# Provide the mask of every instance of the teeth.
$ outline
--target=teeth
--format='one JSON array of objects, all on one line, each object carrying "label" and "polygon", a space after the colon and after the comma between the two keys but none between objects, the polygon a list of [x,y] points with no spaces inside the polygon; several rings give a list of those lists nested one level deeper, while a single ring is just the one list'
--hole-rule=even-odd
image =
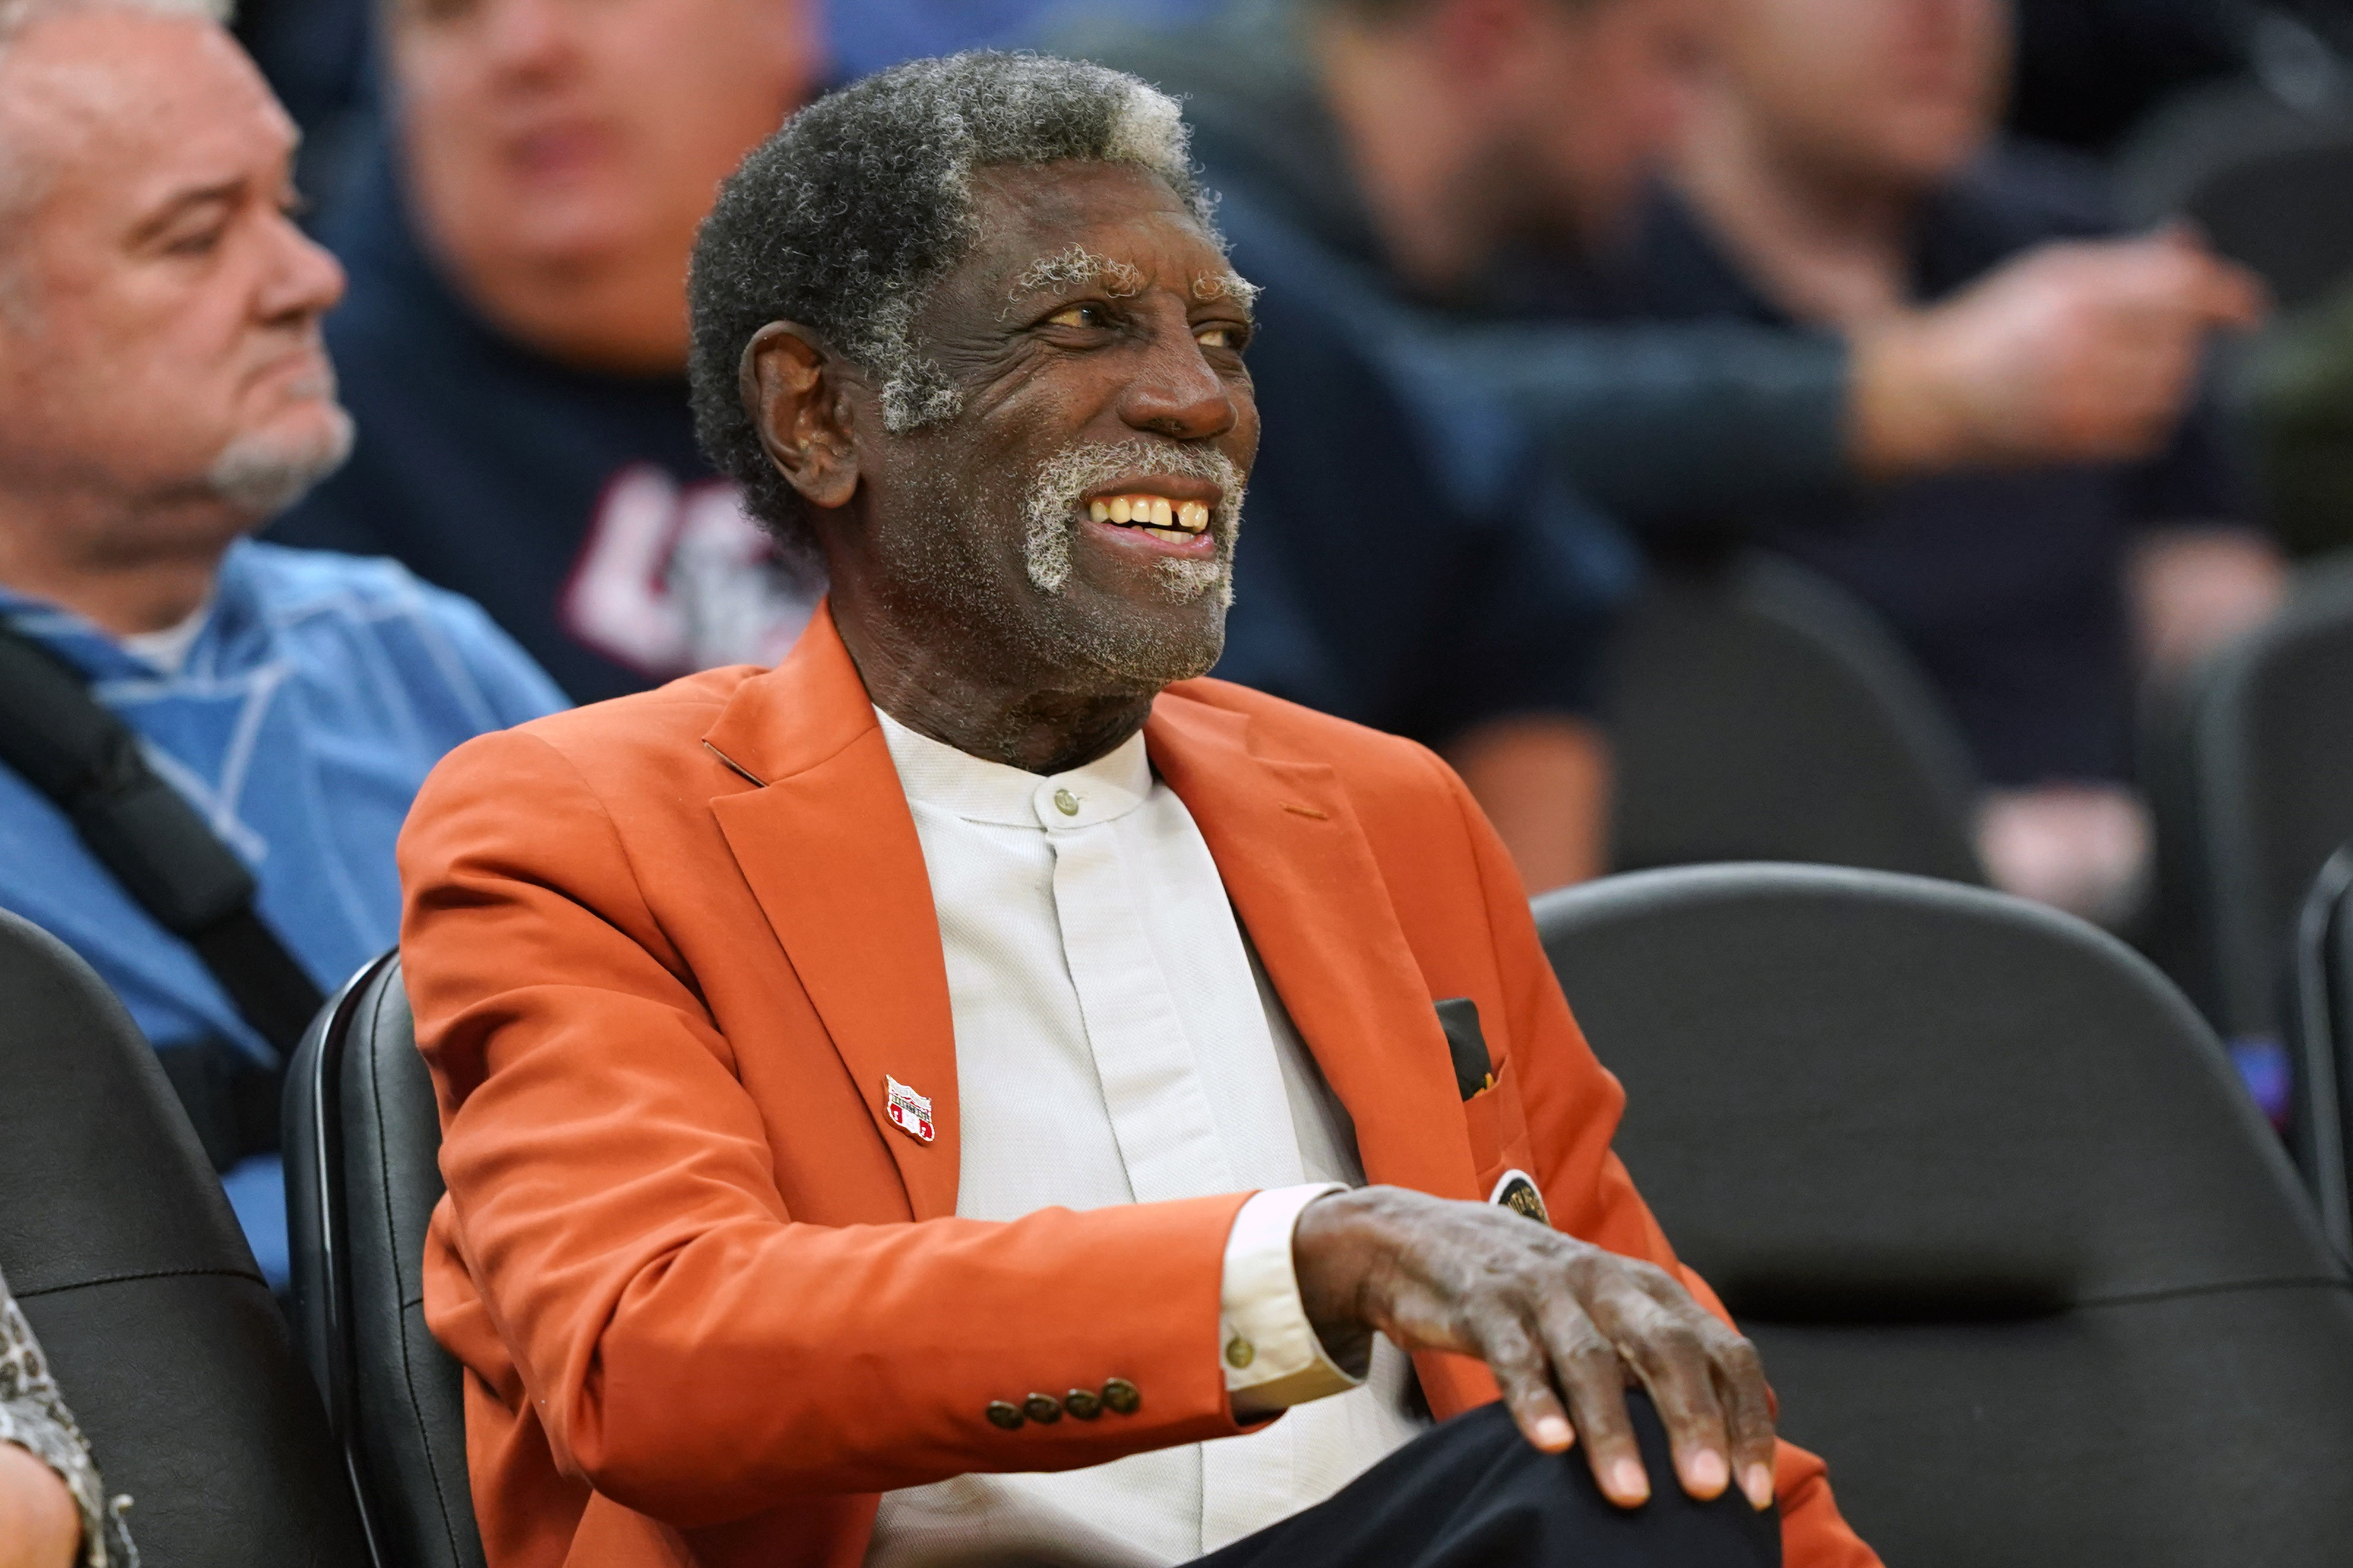
[{"label": "teeth", "polygon": [[1174,501],[1164,496],[1141,494],[1093,499],[1089,503],[1089,514],[1094,521],[1136,526],[1179,542],[1208,531],[1211,509],[1199,501]]},{"label": "teeth", "polygon": [[1197,536],[1189,531],[1172,527],[1147,526],[1145,531],[1162,541],[1173,543],[1183,543],[1190,542]]}]

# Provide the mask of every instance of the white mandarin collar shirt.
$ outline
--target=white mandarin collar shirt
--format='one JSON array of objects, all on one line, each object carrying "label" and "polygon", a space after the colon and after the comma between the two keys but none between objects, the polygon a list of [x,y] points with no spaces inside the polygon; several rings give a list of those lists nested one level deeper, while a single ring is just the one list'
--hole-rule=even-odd
[{"label": "white mandarin collar shirt", "polygon": [[1141,734],[1084,767],[1045,777],[977,758],[917,733],[877,710],[917,828],[940,928],[955,1040],[960,1136],[959,1215],[1009,1220],[1053,1205],[1079,1209],[1258,1190],[1238,1216],[1225,1250],[1219,1341],[1238,1411],[1289,1413],[1248,1435],[1053,1474],[969,1475],[884,1495],[867,1568],[969,1568],[1011,1561],[1096,1568],[1155,1568],[1187,1562],[1323,1500],[1418,1431],[1409,1361],[1381,1339],[1361,1387],[1327,1360],[1302,1310],[1291,1258],[1292,1225],[1308,1200],[1362,1177],[1352,1129],[1250,949],[1207,846],[1185,805],[1153,774]]}]

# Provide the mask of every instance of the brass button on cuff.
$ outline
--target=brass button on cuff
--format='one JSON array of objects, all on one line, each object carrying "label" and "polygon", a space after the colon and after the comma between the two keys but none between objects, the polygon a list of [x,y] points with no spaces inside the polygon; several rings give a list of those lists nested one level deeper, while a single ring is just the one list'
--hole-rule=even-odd
[{"label": "brass button on cuff", "polygon": [[1023,1401],[1022,1411],[1029,1419],[1042,1425],[1057,1423],[1062,1415],[1062,1408],[1060,1403],[1050,1395],[1041,1393],[1032,1393]]},{"label": "brass button on cuff", "polygon": [[986,1406],[985,1415],[991,1423],[1006,1430],[1014,1430],[1024,1425],[1026,1418],[1022,1409],[1008,1402],[999,1400],[992,1401]]},{"label": "brass button on cuff", "polygon": [[1081,804],[1079,798],[1067,788],[1058,788],[1051,798],[1055,806],[1063,816],[1073,816],[1079,814]]},{"label": "brass button on cuff", "polygon": [[1225,1345],[1223,1354],[1228,1364],[1236,1369],[1247,1368],[1255,1359],[1255,1346],[1244,1337],[1238,1335]]},{"label": "brass button on cuff", "polygon": [[1123,1415],[1134,1414],[1140,1406],[1140,1392],[1134,1384],[1123,1378],[1111,1378],[1103,1385],[1101,1395],[1103,1404],[1113,1411]]},{"label": "brass button on cuff", "polygon": [[1067,1392],[1063,1398],[1063,1406],[1072,1417],[1090,1422],[1100,1417],[1103,1408],[1103,1401],[1092,1392],[1082,1388],[1075,1388]]}]

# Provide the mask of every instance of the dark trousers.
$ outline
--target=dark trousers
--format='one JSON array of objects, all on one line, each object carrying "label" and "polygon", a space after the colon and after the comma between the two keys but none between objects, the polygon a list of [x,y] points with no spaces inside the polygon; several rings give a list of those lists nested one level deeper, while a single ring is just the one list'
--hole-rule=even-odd
[{"label": "dark trousers", "polygon": [[1777,1568],[1781,1562],[1778,1511],[1756,1512],[1734,1487],[1712,1503],[1697,1503],[1683,1492],[1671,1469],[1666,1436],[1647,1396],[1633,1391],[1628,1402],[1653,1490],[1649,1503],[1625,1511],[1609,1502],[1594,1483],[1581,1447],[1558,1456],[1544,1455],[1524,1441],[1500,1405],[1491,1405],[1442,1424],[1404,1447],[1323,1503],[1197,1561],[1192,1568],[1528,1568],[1556,1563],[1579,1568]]}]

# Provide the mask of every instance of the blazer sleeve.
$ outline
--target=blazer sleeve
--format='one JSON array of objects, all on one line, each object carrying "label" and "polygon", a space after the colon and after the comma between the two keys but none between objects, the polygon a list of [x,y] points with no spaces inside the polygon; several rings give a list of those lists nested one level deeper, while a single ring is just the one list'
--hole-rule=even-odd
[{"label": "blazer sleeve", "polygon": [[[1523,886],[1504,847],[1457,777],[1442,770],[1469,830],[1505,1004],[1513,1058],[1540,1170],[1535,1173],[1554,1225],[1561,1230],[1625,1255],[1647,1259],[1675,1273],[1708,1310],[1728,1323],[1733,1321],[1706,1282],[1679,1261],[1611,1146],[1624,1102],[1624,1090],[1591,1053],[1543,950]],[[1775,1479],[1783,1519],[1784,1559],[1793,1568],[1877,1568],[1879,1559],[1840,1515],[1822,1459],[1789,1443],[1778,1443]]]},{"label": "blazer sleeve", "polygon": [[[1244,1194],[1078,1213],[1052,1208],[1008,1224],[957,1218],[828,1226],[796,1219],[780,1194],[766,1126],[684,962],[654,916],[607,807],[565,755],[528,730],[486,736],[454,752],[426,784],[400,842],[406,982],[440,1103],[448,1208],[438,1222],[460,1257],[427,1309],[440,1335],[516,1408],[526,1399],[560,1469],[625,1506],[684,1529],[744,1519],[795,1494],[871,1492],[975,1471],[1060,1470],[1236,1432],[1217,1349],[1222,1247]],[[1143,1394],[1135,1413],[1001,1429],[985,1417],[989,1403],[1102,1384],[1124,1377]],[[512,1366],[499,1366],[478,1337],[451,1331],[487,1318]]]}]

